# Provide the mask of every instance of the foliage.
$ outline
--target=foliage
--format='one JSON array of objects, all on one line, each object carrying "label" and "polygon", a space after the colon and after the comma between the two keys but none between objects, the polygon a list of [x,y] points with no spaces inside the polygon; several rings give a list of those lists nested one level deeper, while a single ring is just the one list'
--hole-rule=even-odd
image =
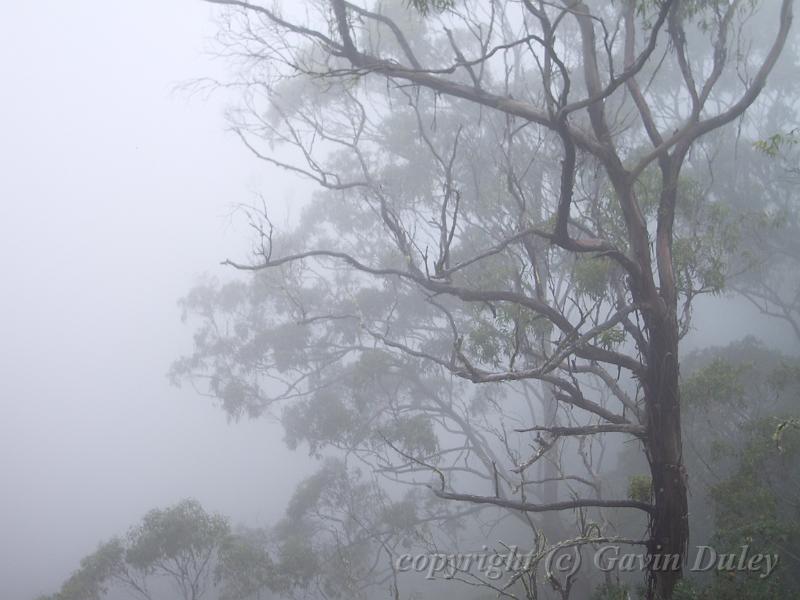
[{"label": "foliage", "polygon": [[141,523],[129,532],[126,554],[126,561],[139,570],[146,571],[169,563],[186,564],[191,557],[209,555],[229,533],[229,526],[226,518],[219,515],[208,514],[195,500],[185,500],[173,506],[163,509],[153,509],[144,516]]},{"label": "foliage", "polygon": [[795,145],[799,143],[800,128],[796,128],[787,133],[775,133],[762,140],[758,140],[753,143],[754,147],[758,150],[771,158],[776,158],[785,147]]},{"label": "foliage", "polygon": [[628,494],[628,498],[642,502],[649,502],[652,497],[652,479],[650,476],[638,475],[634,475],[629,478]]},{"label": "foliage", "polygon": [[316,589],[323,590],[326,598],[366,599],[380,587],[379,582],[390,576],[392,570],[379,559],[389,560],[399,552],[418,544],[429,529],[419,523],[420,498],[413,492],[398,500],[391,499],[376,483],[339,460],[327,458],[316,473],[303,481],[292,496],[284,518],[266,534],[271,556],[275,556],[272,570],[278,575],[270,584],[272,589],[285,593],[303,595]]},{"label": "foliage", "polygon": [[719,552],[738,552],[747,544],[750,553],[776,553],[781,557],[778,569],[767,579],[748,573],[717,573],[708,585],[686,582],[677,598],[699,600],[768,600],[790,597],[800,584],[796,575],[800,568],[796,558],[799,554],[800,519],[795,500],[800,492],[800,435],[792,427],[783,427],[780,444],[775,441],[781,424],[792,423],[800,382],[796,360],[766,349],[752,337],[724,348],[711,348],[690,357],[688,363],[694,366],[684,380],[682,392],[686,408],[687,438],[693,441],[688,463],[695,477],[694,495],[698,512],[710,509],[714,527],[700,543],[709,543]]},{"label": "foliage", "polygon": [[455,0],[407,0],[408,4],[417,10],[423,15],[427,15],[431,10],[436,11],[442,11],[451,8],[455,5]]},{"label": "foliage", "polygon": [[183,600],[198,600],[213,584],[212,577],[213,565],[222,547],[230,544],[230,530],[227,519],[217,514],[209,514],[195,500],[184,500],[165,509],[154,509],[147,513],[140,523],[130,529],[124,538],[115,538],[100,545],[96,551],[82,560],[80,566],[62,586],[61,590],[54,596],[54,600],[101,600],[111,588],[120,586],[147,600],[151,598],[149,588],[155,579],[162,578],[170,581]]},{"label": "foliage", "polygon": [[[797,463],[800,458],[800,436],[796,431],[784,437],[781,452],[774,443],[775,418],[755,422],[745,434],[745,443],[738,452],[738,464],[731,476],[711,489],[716,527],[715,538],[719,552],[734,552],[747,544],[753,553],[767,553],[780,555],[780,563],[777,571],[768,579],[761,579],[758,574],[736,573],[736,585],[749,591],[740,598],[787,597],[800,586],[798,555],[800,548],[800,515],[797,510],[796,500],[800,495],[800,470]],[[733,583],[726,585],[718,581],[716,585],[733,593]]]},{"label": "foliage", "polygon": [[687,406],[697,409],[710,406],[728,406],[732,407],[740,406],[744,403],[745,389],[742,379],[752,367],[747,364],[734,364],[725,359],[717,357],[713,359],[709,364],[697,369],[682,382],[681,392],[683,401]]},{"label": "foliage", "polygon": [[82,559],[78,570],[73,573],[64,583],[60,591],[52,596],[52,600],[101,600],[108,591],[110,581],[116,573],[119,573],[124,562],[124,555],[125,551],[121,540],[116,538],[100,545],[96,551]]},{"label": "foliage", "polygon": [[214,581],[220,588],[219,600],[240,600],[252,597],[258,597],[265,589],[281,589],[282,579],[276,569],[268,549],[268,538],[261,530],[242,530],[225,538],[219,548],[218,562],[214,571]]}]

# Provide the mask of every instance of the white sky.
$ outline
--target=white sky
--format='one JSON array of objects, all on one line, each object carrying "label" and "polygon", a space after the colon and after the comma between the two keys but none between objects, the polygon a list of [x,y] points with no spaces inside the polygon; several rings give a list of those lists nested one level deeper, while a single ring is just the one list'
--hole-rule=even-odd
[{"label": "white sky", "polygon": [[[229,216],[233,204],[253,201],[257,188],[277,192],[279,202],[291,196],[290,186],[256,161],[225,128],[222,99],[208,101],[173,91],[175,84],[225,68],[204,53],[213,30],[212,8],[198,0],[114,2],[110,1],[4,2],[0,22],[0,370],[0,597],[25,599],[54,589],[102,539],[123,531],[149,509],[191,496],[248,524],[266,523],[279,516],[301,469],[288,469],[280,431],[264,422],[227,425],[224,414],[191,391],[170,388],[165,376],[171,360],[190,348],[192,328],[181,324],[177,301],[203,272],[226,274],[218,262],[226,257],[247,258],[248,243],[243,228],[232,228]],[[292,465],[306,463],[300,455]]]}]

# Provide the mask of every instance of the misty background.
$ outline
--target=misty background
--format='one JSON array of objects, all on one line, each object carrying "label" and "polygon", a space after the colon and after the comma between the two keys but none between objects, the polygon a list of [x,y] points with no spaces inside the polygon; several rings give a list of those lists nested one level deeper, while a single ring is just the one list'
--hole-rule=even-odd
[{"label": "misty background", "polygon": [[261,525],[280,512],[302,473],[303,456],[295,456],[289,470],[279,428],[264,421],[228,425],[225,414],[192,390],[171,387],[165,375],[172,360],[191,348],[191,327],[182,324],[177,302],[204,273],[226,277],[221,259],[247,254],[249,239],[232,212],[234,205],[253,201],[255,191],[266,188],[289,201],[297,182],[276,180],[225,130],[223,98],[205,99],[174,88],[186,81],[224,68],[204,51],[215,27],[212,8],[200,1],[148,2],[15,3],[4,5],[0,46],[2,144],[0,148],[0,247],[2,338],[0,345],[0,579],[3,598],[26,598],[55,588],[100,541],[125,529],[148,510],[190,496],[238,521]]},{"label": "misty background", "polygon": [[[271,206],[281,199],[288,214],[309,186],[258,162],[225,127],[223,94],[209,98],[174,89],[185,81],[222,72],[227,66],[205,52],[215,29],[213,8],[199,1],[111,3],[88,0],[80,3],[12,3],[4,6],[0,47],[2,144],[0,148],[0,244],[2,339],[0,346],[0,535],[0,580],[5,598],[28,598],[55,588],[100,541],[124,530],[149,509],[190,497],[238,522],[261,526],[280,516],[296,483],[312,469],[303,449],[292,454],[282,446],[280,426],[262,420],[229,425],[223,412],[190,388],[172,388],[165,376],[171,361],[191,348],[192,328],[182,324],[178,301],[204,273],[223,278],[237,276],[218,264],[222,259],[248,257],[250,238],[241,220],[231,216],[236,204],[253,202],[257,192],[270,193]],[[791,335],[778,323],[760,316],[741,301],[729,301],[726,311],[702,309],[713,298],[698,301],[693,330],[683,348],[727,343],[753,332],[776,349],[792,351]]]}]

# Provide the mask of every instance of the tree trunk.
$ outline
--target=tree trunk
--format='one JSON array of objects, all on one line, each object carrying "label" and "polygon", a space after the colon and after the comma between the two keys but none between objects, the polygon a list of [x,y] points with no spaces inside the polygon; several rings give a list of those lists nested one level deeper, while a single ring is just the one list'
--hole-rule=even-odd
[{"label": "tree trunk", "polygon": [[680,409],[678,350],[678,328],[675,312],[668,309],[664,315],[651,321],[647,371],[645,385],[648,435],[646,449],[651,471],[655,509],[650,522],[651,543],[648,549],[651,559],[649,575],[649,599],[666,600],[672,597],[673,589],[682,576],[682,567],[685,560],[689,534],[686,472],[683,464]]},{"label": "tree trunk", "polygon": [[644,305],[643,316],[647,333],[646,368],[642,381],[645,396],[646,428],[645,448],[651,472],[654,504],[650,519],[648,600],[668,600],[681,577],[689,539],[687,480],[682,453],[678,350],[679,332],[677,317],[677,289],[672,264],[672,232],[678,180],[682,155],[672,161],[665,158],[660,164],[663,173],[662,192],[659,207],[656,252],[660,288],[656,286],[651,268],[652,264],[648,228],[632,189],[621,173],[610,170],[609,174],[620,197],[634,255],[641,269],[642,277],[632,288],[634,299]]}]

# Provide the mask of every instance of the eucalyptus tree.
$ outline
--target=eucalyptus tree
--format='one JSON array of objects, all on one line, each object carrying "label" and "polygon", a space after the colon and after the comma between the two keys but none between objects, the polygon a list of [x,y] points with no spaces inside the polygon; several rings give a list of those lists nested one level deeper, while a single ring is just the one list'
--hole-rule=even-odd
[{"label": "eucalyptus tree", "polygon": [[694,486],[690,505],[697,526],[692,532],[699,544],[710,544],[720,553],[736,551],[747,545],[750,552],[769,553],[780,557],[775,572],[768,578],[755,573],[718,574],[698,598],[736,597],[743,598],[790,597],[798,588],[798,522],[795,499],[800,491],[800,472],[797,468],[798,432],[788,425],[796,415],[800,376],[799,359],[769,349],[752,336],[724,347],[703,349],[689,356],[691,363],[682,383],[683,400],[686,413],[684,431],[688,442],[687,463],[692,466]]},{"label": "eucalyptus tree", "polygon": [[158,598],[159,581],[167,581],[182,600],[199,600],[207,595],[214,586],[214,572],[221,549],[230,536],[230,529],[226,518],[218,514],[209,514],[195,500],[185,500],[170,507],[150,510],[138,524],[130,528],[125,536],[113,538],[99,545],[96,551],[82,559],[80,566],[64,583],[58,593],[52,596],[50,600],[102,600],[115,590],[125,590],[133,596],[145,600]]},{"label": "eucalyptus tree", "polygon": [[[748,169],[750,177],[739,175],[729,180],[740,184],[737,189],[726,189],[731,197],[739,199],[740,213],[753,213],[752,198],[759,198],[758,218],[745,229],[743,244],[749,250],[747,257],[749,264],[741,265],[740,272],[731,279],[731,289],[745,298],[765,315],[777,319],[789,327],[797,342],[800,342],[800,242],[800,200],[796,192],[800,179],[800,154],[797,147],[796,129],[792,129],[787,135],[780,133],[782,124],[772,120],[773,133],[765,135],[765,139],[756,141],[751,152],[762,156],[751,156],[752,169]],[[796,107],[792,106],[781,112],[789,123],[800,121]],[[743,188],[753,191],[751,195],[741,193]]]},{"label": "eucalyptus tree", "polygon": [[[243,106],[231,114],[234,130],[258,158],[317,182],[322,189],[292,231],[276,233],[266,212],[252,221],[257,236],[256,261],[229,265],[254,272],[252,283],[198,289],[187,298],[186,309],[202,317],[194,354],[176,363],[175,376],[207,377],[208,389],[231,414],[257,415],[281,405],[289,443],[308,442],[313,452],[329,445],[389,476],[411,483],[421,470],[433,475],[432,493],[441,500],[502,510],[538,532],[533,514],[575,510],[582,544],[609,539],[586,524],[584,511],[615,507],[642,512],[650,526],[640,543],[652,554],[678,557],[677,568],[649,572],[649,598],[669,598],[679,578],[688,538],[687,477],[683,461],[678,353],[696,295],[721,289],[715,253],[692,242],[722,201],[686,184],[681,171],[703,137],[739,119],[758,98],[785,45],[792,22],[792,3],[655,1],[597,2],[490,1],[414,2],[417,12],[399,3],[312,2],[286,7],[234,0],[212,0],[227,7],[220,39],[224,53],[238,60]],[[605,433],[640,439],[652,475],[652,499],[606,499],[593,474]],[[550,460],[565,497],[527,473],[544,458]],[[562,471],[570,448],[589,477]],[[768,26],[748,30],[747,19],[768,12]],[[549,583],[565,598],[573,580]],[[535,581],[528,579],[525,594],[535,598]]]}]

